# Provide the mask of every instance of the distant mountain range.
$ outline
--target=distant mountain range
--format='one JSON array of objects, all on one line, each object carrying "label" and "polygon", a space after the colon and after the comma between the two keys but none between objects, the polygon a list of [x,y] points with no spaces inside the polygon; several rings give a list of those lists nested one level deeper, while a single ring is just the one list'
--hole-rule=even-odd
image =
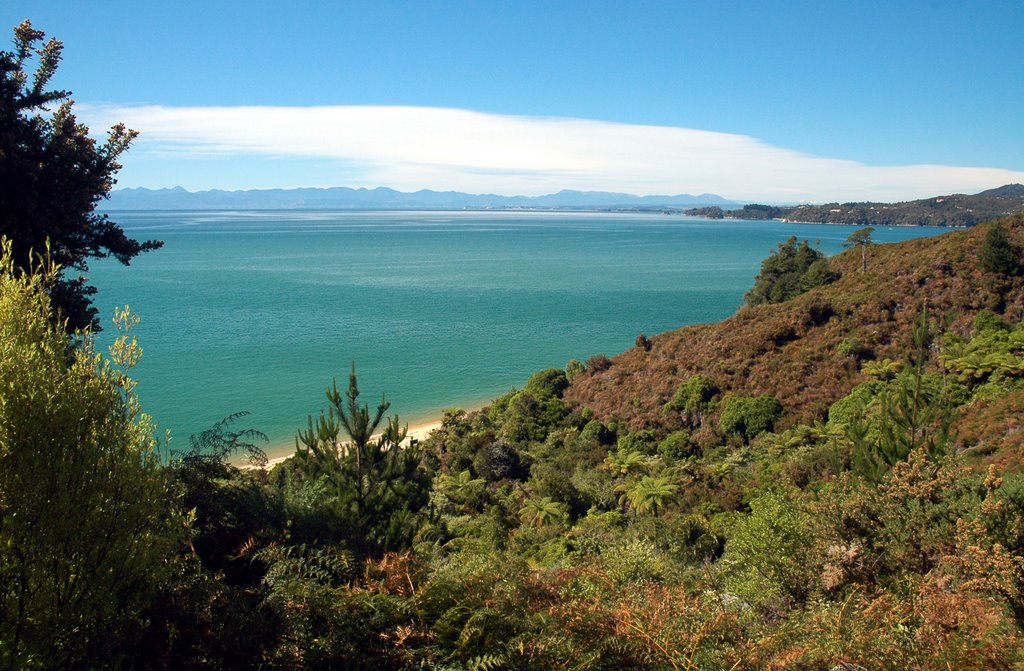
[{"label": "distant mountain range", "polygon": [[683,214],[718,219],[724,218],[747,219],[779,219],[792,222],[884,226],[971,226],[995,218],[1012,215],[1024,210],[1024,184],[1011,184],[971,195],[954,194],[898,203],[860,202],[792,206],[786,207],[753,204],[737,209],[730,209],[714,206],[686,209]]},{"label": "distant mountain range", "polygon": [[203,210],[234,209],[425,209],[432,210],[455,209],[645,209],[667,207],[690,207],[702,205],[737,206],[741,204],[713,194],[691,195],[687,194],[639,196],[620,193],[564,190],[557,193],[533,197],[423,190],[409,193],[382,187],[372,189],[339,187],[327,188],[268,189],[234,191],[214,190],[191,192],[180,187],[162,189],[130,188],[113,191],[102,209],[115,210]]}]

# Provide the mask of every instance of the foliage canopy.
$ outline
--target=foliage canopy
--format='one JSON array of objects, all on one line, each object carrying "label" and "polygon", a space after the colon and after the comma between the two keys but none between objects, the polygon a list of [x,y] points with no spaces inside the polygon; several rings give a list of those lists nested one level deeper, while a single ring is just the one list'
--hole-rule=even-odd
[{"label": "foliage canopy", "polygon": [[[308,485],[316,487],[319,482],[331,492],[328,502],[329,524],[337,538],[362,555],[373,555],[407,546],[422,522],[433,475],[425,466],[422,453],[416,444],[404,445],[408,429],[402,427],[397,416],[384,418],[390,404],[383,397],[372,414],[367,404],[360,405],[356,372],[353,364],[347,390],[343,395],[335,384],[325,392],[329,403],[327,414],[321,413],[316,422],[310,416],[307,429],[298,432],[296,463]],[[377,429],[386,418],[383,429],[377,436]],[[349,437],[343,441],[342,432]]]},{"label": "foliage canopy", "polygon": [[[110,645],[111,640],[124,640],[155,592],[176,538],[167,485],[159,470],[152,422],[139,409],[126,369],[138,359],[138,346],[124,335],[115,342],[112,362],[87,349],[70,354],[64,333],[50,321],[50,300],[43,289],[52,276],[16,274],[8,246],[0,262],[0,668],[78,668],[111,664],[129,651],[124,646]],[[122,326],[131,325],[130,315],[121,312]]]},{"label": "foliage canopy", "polygon": [[850,235],[844,243],[844,247],[849,248],[860,248],[862,260],[861,267],[861,272],[866,272],[867,268],[867,250],[873,243],[872,235],[875,230],[871,226],[859,229]]},{"label": "foliage canopy", "polygon": [[1011,276],[1019,274],[1021,270],[1021,250],[1012,244],[1007,234],[1005,226],[1000,222],[996,221],[989,225],[979,256],[979,265],[981,269],[987,272],[1005,276]]},{"label": "foliage canopy", "polygon": [[[105,142],[99,143],[88,136],[88,128],[76,121],[68,91],[45,90],[60,64],[62,43],[53,38],[43,43],[45,35],[26,20],[14,29],[14,50],[0,52],[0,167],[0,234],[11,240],[13,260],[20,269],[30,268],[33,254],[47,254],[66,274],[53,276],[48,285],[53,307],[67,322],[68,331],[98,325],[90,297],[97,291],[78,274],[88,271],[88,259],[112,256],[125,265],[139,253],[161,247],[160,241],[139,242],[126,236],[121,228],[94,208],[109,194],[121,165],[117,160],[138,134],[121,124],[112,127]],[[28,69],[34,60],[37,68],[30,76]]]},{"label": "foliage canopy", "polygon": [[754,306],[769,303],[780,303],[795,297],[811,289],[835,281],[839,275],[830,269],[827,258],[819,250],[812,248],[806,240],[798,243],[796,236],[792,236],[785,243],[781,243],[762,263],[760,271],[751,290],[744,297],[748,305]]}]

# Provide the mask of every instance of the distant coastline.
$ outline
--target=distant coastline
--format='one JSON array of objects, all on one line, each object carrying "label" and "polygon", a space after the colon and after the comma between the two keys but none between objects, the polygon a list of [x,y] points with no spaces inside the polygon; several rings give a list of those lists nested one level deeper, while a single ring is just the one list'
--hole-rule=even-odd
[{"label": "distant coastline", "polygon": [[726,199],[715,194],[637,195],[607,192],[565,190],[541,196],[510,196],[427,190],[404,192],[384,187],[370,189],[341,187],[317,188],[189,191],[181,187],[158,189],[132,188],[113,191],[102,209],[107,212],[170,211],[449,211],[494,212],[585,212],[680,215],[712,219],[773,220],[790,223],[811,223],[891,227],[922,226],[967,227],[995,218],[1012,215],[1024,209],[1024,185],[1012,184],[970,195],[954,194],[898,203],[864,202],[778,205],[747,203]]},{"label": "distant coastline", "polygon": [[715,205],[683,210],[685,215],[715,219],[771,220],[793,223],[814,223],[887,227],[908,226],[969,227],[988,220],[1012,215],[1024,210],[1024,185],[1012,184],[972,195],[956,194],[896,203],[864,202],[785,206],[749,204],[737,209],[727,209]]}]

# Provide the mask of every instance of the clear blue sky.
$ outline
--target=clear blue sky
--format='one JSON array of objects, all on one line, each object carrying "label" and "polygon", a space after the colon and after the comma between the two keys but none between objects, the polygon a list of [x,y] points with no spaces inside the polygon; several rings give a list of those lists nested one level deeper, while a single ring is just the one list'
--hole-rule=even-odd
[{"label": "clear blue sky", "polygon": [[[23,19],[65,42],[65,59],[55,84],[72,90],[79,105],[191,107],[393,105],[458,109],[490,114],[581,119],[704,130],[747,136],[774,147],[814,156],[880,166],[930,164],[1024,170],[1024,136],[1020,122],[1024,101],[1024,2],[784,2],[559,2],[554,0],[505,2],[264,2],[161,2],[9,0],[0,5],[0,25],[11,27]],[[137,166],[127,161],[121,184],[156,186],[156,148],[141,145]],[[302,181],[303,156],[279,156],[260,170],[280,170],[282,186]],[[308,158],[309,165],[333,165],[338,183],[360,179],[359,159]],[[241,186],[216,179],[216,171],[243,164],[221,156],[198,172],[212,186]],[[167,186],[182,182],[187,159],[165,153]]]}]

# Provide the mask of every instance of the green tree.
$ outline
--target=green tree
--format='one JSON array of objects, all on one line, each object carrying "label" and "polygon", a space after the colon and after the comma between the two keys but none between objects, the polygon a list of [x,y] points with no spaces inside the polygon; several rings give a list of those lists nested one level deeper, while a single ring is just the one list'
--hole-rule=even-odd
[{"label": "green tree", "polygon": [[473,462],[474,469],[478,475],[488,481],[494,482],[506,479],[525,479],[528,473],[528,468],[524,467],[522,460],[516,447],[504,439],[497,439],[478,450]]},{"label": "green tree", "polygon": [[[0,668],[95,668],[115,665],[132,648],[130,636],[159,584],[165,566],[179,539],[172,529],[183,527],[160,469],[151,419],[140,411],[127,370],[141,354],[135,341],[122,334],[112,348],[113,360],[104,359],[88,348],[70,353],[64,332],[50,321],[51,303],[43,288],[53,276],[19,274],[6,245],[0,265]],[[124,329],[133,323],[126,311],[119,314]]]},{"label": "green tree", "polygon": [[[122,229],[94,208],[109,194],[120,166],[118,159],[138,133],[119,125],[112,127],[105,142],[99,144],[88,136],[88,129],[74,118],[69,91],[46,91],[61,59],[62,43],[52,38],[43,45],[44,33],[34,29],[28,20],[14,28],[14,52],[0,51],[0,233],[12,241],[14,262],[20,269],[29,269],[34,254],[47,253],[66,275],[54,276],[48,285],[53,307],[67,322],[68,330],[97,326],[96,311],[89,303],[96,290],[79,274],[88,270],[88,259],[112,256],[126,265],[139,253],[161,247],[161,241],[139,242],[127,237]],[[38,63],[31,77],[27,69],[34,60]],[[43,115],[55,106],[49,118]]]},{"label": "green tree", "polygon": [[1020,250],[1012,244],[1007,234],[1005,226],[999,220],[989,225],[979,256],[979,265],[981,269],[987,272],[1007,276],[1019,275],[1020,269]]},{"label": "green tree", "polygon": [[691,440],[691,435],[689,431],[683,430],[672,432],[658,443],[658,452],[664,458],[670,461],[676,461],[695,454],[698,448]]},{"label": "green tree", "polygon": [[530,376],[523,390],[539,400],[551,397],[561,397],[563,392],[570,385],[566,372],[560,369],[551,368],[539,371]]},{"label": "green tree", "polygon": [[709,377],[698,374],[690,378],[678,387],[673,397],[664,407],[666,410],[684,412],[686,422],[692,426],[702,425],[705,414],[713,408],[713,400],[721,392],[716,383]]},{"label": "green tree", "polygon": [[802,509],[785,495],[772,492],[763,492],[750,502],[750,515],[741,517],[726,544],[723,562],[728,570],[727,588],[750,604],[759,606],[781,601],[785,604],[802,601],[807,598],[817,581],[816,559],[814,555],[813,530],[812,521]]},{"label": "green tree", "polygon": [[812,288],[834,281],[839,276],[829,269],[827,259],[819,250],[812,248],[806,240],[798,243],[796,236],[792,236],[785,243],[781,243],[761,264],[761,269],[752,288],[744,297],[747,303],[752,306],[768,303],[778,303],[791,299]]},{"label": "green tree", "polygon": [[872,234],[875,228],[870,227],[866,227],[858,230],[851,234],[844,243],[844,248],[854,248],[858,247],[861,249],[862,263],[861,272],[866,272],[867,266],[867,250],[869,246],[873,244]]},{"label": "green tree", "polygon": [[924,372],[932,339],[927,309],[923,307],[913,333],[914,350],[910,365],[889,384],[875,383],[879,390],[872,403],[876,405],[873,413],[866,413],[867,406],[863,406],[851,417],[845,432],[853,447],[850,461],[854,471],[873,481],[878,481],[895,464],[906,459],[911,453],[923,448],[930,457],[945,453],[952,419],[949,386],[935,380]]},{"label": "green tree", "polygon": [[[397,416],[384,419],[390,404],[383,396],[372,415],[367,404],[360,405],[356,371],[353,363],[347,392],[342,396],[335,383],[326,392],[329,405],[327,415],[322,412],[315,423],[310,415],[307,429],[299,431],[296,441],[298,467],[306,469],[305,475],[312,480],[322,478],[329,483],[331,512],[335,517],[343,540],[355,551],[369,555],[407,547],[425,518],[432,476],[424,462],[422,449],[417,445],[404,445],[407,430],[401,426]],[[342,431],[348,436],[349,442],[342,441]],[[375,436],[383,421],[385,427]]]}]

